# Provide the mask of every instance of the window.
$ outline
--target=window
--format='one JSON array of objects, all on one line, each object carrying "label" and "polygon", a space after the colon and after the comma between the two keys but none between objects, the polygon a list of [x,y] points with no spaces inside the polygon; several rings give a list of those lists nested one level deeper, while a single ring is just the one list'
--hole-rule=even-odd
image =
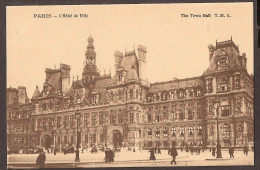
[{"label": "window", "polygon": [[74,116],[76,115],[70,115],[70,127],[74,127]]},{"label": "window", "polygon": [[114,101],[114,96],[113,92],[110,92],[110,100],[111,102]]},{"label": "window", "polygon": [[65,134],[64,139],[64,144],[67,144],[67,136]]},{"label": "window", "polygon": [[163,137],[168,137],[168,131],[166,127],[164,127],[163,132]]},{"label": "window", "polygon": [[136,122],[139,123],[139,113],[136,113]]},{"label": "window", "polygon": [[180,116],[179,117],[180,120],[184,120],[184,113],[180,112],[182,113],[179,113]]},{"label": "window", "polygon": [[85,143],[88,143],[88,134],[86,132],[85,137]]},{"label": "window", "polygon": [[59,117],[57,117],[57,127],[59,130],[61,123],[61,118]]},{"label": "window", "polygon": [[103,135],[104,134],[100,133],[100,142],[103,142]]},{"label": "window", "polygon": [[92,96],[92,104],[97,104],[98,103],[97,94],[93,95]]},{"label": "window", "polygon": [[122,100],[123,99],[123,95],[122,91],[119,90],[118,95],[119,93],[119,100]]},{"label": "window", "polygon": [[152,135],[152,131],[150,127],[148,130],[148,135]]},{"label": "window", "polygon": [[73,134],[72,136],[71,134],[71,139],[70,143],[73,144],[74,138]]},{"label": "window", "polygon": [[223,135],[229,135],[230,131],[229,126],[228,124],[224,124],[223,127]]},{"label": "window", "polygon": [[202,95],[201,89],[197,89],[196,92],[196,96],[199,97]]},{"label": "window", "polygon": [[152,122],[152,115],[149,113],[147,117],[148,117],[148,122]]},{"label": "window", "polygon": [[156,113],[155,116],[155,121],[158,122],[160,121],[160,117],[158,113]]},{"label": "window", "polygon": [[193,135],[194,131],[193,127],[191,125],[190,127],[189,125],[188,130],[189,135]]},{"label": "window", "polygon": [[160,137],[160,129],[158,128],[156,128],[155,137],[158,137],[156,138]]},{"label": "window", "polygon": [[134,90],[130,89],[130,99],[133,99],[133,91]]},{"label": "window", "polygon": [[122,72],[119,72],[117,77],[118,81],[118,82],[122,82],[123,80],[123,76]]},{"label": "window", "polygon": [[202,117],[201,109],[199,108],[197,108],[197,119],[201,119]]},{"label": "window", "polygon": [[134,121],[134,114],[132,113],[130,113],[130,123],[133,123]]},{"label": "window", "polygon": [[122,114],[118,115],[118,123],[121,124],[122,124],[122,115],[120,115]]},{"label": "window", "polygon": [[139,92],[140,91],[136,90],[136,99],[140,98],[139,97]]},{"label": "window", "polygon": [[176,131],[175,127],[172,127],[171,130],[171,134],[172,136],[176,136]]},{"label": "window", "polygon": [[164,112],[163,115],[163,121],[166,122],[168,121],[168,116],[167,112]]},{"label": "window", "polygon": [[199,125],[197,131],[198,129],[198,135],[202,135],[203,131],[202,132],[202,127],[203,126]]},{"label": "window", "polygon": [[99,125],[103,125],[103,113],[99,113]]},{"label": "window", "polygon": [[221,106],[221,115],[222,117],[226,117],[229,116],[229,106],[228,105],[226,106]]},{"label": "window", "polygon": [[189,90],[187,91],[187,95],[189,98],[193,97],[193,94],[191,90]]},{"label": "window", "polygon": [[171,117],[172,122],[173,121],[176,120],[176,113],[170,113]]},{"label": "window", "polygon": [[175,97],[175,94],[172,90],[170,93],[170,98],[172,101]]},{"label": "window", "polygon": [[179,97],[180,99],[184,98],[184,91],[182,90],[180,91],[179,92]]},{"label": "window", "polygon": [[193,114],[191,110],[188,110],[188,120],[192,120],[193,118]]},{"label": "window", "polygon": [[168,93],[164,92],[162,94],[162,99],[160,100],[164,101],[167,100],[167,94]]},{"label": "window", "polygon": [[208,93],[212,93],[213,91],[213,86],[212,79],[208,80],[207,81],[207,91]]},{"label": "window", "polygon": [[88,114],[86,113],[84,113],[84,125],[86,128],[87,124],[87,120]]},{"label": "window", "polygon": [[96,114],[92,114],[91,117],[91,125],[94,126],[95,126],[97,122],[96,119]]},{"label": "window", "polygon": [[116,115],[110,115],[110,124],[114,125],[115,123],[116,125]]},{"label": "window", "polygon": [[184,127],[180,127],[180,136],[184,136],[185,130],[184,132]]},{"label": "window", "polygon": [[148,147],[152,147],[152,141],[148,141]]},{"label": "window", "polygon": [[149,94],[147,98],[147,102],[149,103],[153,101],[153,95],[151,94]]}]

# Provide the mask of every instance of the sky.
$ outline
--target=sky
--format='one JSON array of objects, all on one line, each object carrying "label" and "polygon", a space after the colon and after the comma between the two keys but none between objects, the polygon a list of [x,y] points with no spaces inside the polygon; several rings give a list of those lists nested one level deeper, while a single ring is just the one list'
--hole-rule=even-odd
[{"label": "sky", "polygon": [[[144,45],[147,49],[147,77],[151,83],[172,80],[174,77],[179,78],[185,78],[203,75],[209,64],[209,58],[208,45],[211,44],[215,45],[216,41],[221,41],[230,40],[231,36],[235,44],[239,45],[240,53],[246,53],[247,57],[247,66],[249,74],[253,73],[253,3],[213,3],[197,4],[154,4],[132,5],[91,5],[69,6],[39,6],[7,7],[7,87],[11,87],[26,86],[28,97],[31,98],[37,84],[41,92],[45,77],[45,68],[59,68],[60,63],[71,65],[71,81],[73,76],[76,78],[78,74],[81,79],[85,58],[85,52],[88,44],[87,40],[90,35],[93,37],[95,50],[97,55],[97,66],[103,75],[105,69],[108,74],[110,67],[113,76],[114,72],[114,51],[118,50],[122,52],[131,51],[139,44]],[[85,14],[89,17],[81,18],[59,18],[60,14]],[[58,17],[46,18],[34,18],[34,14],[50,14]],[[211,17],[190,17],[191,14],[211,14]],[[228,14],[232,17],[214,17],[215,12],[217,14]],[[181,14],[188,14],[189,17],[181,17]]]}]

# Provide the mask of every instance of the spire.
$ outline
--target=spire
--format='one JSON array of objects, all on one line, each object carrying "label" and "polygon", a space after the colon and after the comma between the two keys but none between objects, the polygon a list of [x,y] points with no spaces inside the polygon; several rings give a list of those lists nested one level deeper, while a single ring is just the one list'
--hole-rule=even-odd
[{"label": "spire", "polygon": [[40,97],[40,92],[38,86],[39,85],[37,85],[33,95],[32,98],[33,99],[38,98],[36,97]]},{"label": "spire", "polygon": [[94,40],[91,35],[90,35],[88,39],[88,44],[87,49],[94,49],[93,40],[94,42]]}]

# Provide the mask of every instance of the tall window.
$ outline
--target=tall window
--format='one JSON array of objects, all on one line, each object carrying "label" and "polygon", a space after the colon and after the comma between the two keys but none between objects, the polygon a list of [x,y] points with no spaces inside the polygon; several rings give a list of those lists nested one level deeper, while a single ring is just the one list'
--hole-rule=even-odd
[{"label": "tall window", "polygon": [[189,98],[193,97],[193,94],[191,90],[189,90],[187,91],[187,95]]},{"label": "tall window", "polygon": [[136,99],[140,98],[139,97],[139,92],[140,91],[136,90]]},{"label": "tall window", "polygon": [[65,144],[69,143],[67,141],[67,136],[65,134],[64,139],[64,144]]},{"label": "tall window", "polygon": [[130,99],[133,99],[133,91],[134,90],[130,89]]},{"label": "tall window", "polygon": [[156,128],[155,137],[159,137],[160,135],[160,129],[158,128]]},{"label": "tall window", "polygon": [[172,127],[171,130],[171,134],[172,136],[176,136],[176,131],[175,127]]},{"label": "tall window", "polygon": [[130,123],[133,123],[134,121],[134,114],[132,113],[130,113]]},{"label": "tall window", "polygon": [[123,75],[121,71],[120,73],[119,71],[118,75],[117,79],[118,77],[118,82],[122,82],[123,78]]},{"label": "tall window", "polygon": [[160,121],[160,117],[158,113],[156,113],[155,116],[155,121],[158,122]]},{"label": "tall window", "polygon": [[168,137],[168,130],[165,126],[163,129],[163,137]]},{"label": "tall window", "polygon": [[196,96],[199,97],[202,95],[201,89],[197,89],[196,92]]},{"label": "tall window", "polygon": [[229,135],[230,133],[230,129],[228,124],[224,124],[223,127],[223,135]]},{"label": "tall window", "polygon": [[198,129],[198,135],[202,135],[203,131],[202,132],[202,127],[203,126],[199,125],[197,131]]},{"label": "tall window", "polygon": [[84,125],[86,128],[87,124],[87,119],[88,113],[84,113]]},{"label": "tall window", "polygon": [[213,86],[212,79],[208,79],[210,80],[207,80],[207,91],[208,93],[212,93],[213,91]]},{"label": "tall window", "polygon": [[91,125],[94,126],[95,126],[97,122],[96,121],[96,113],[93,113],[91,116]]},{"label": "tall window", "polygon": [[76,115],[70,115],[70,127],[74,127],[74,116]]},{"label": "tall window", "polygon": [[184,120],[184,113],[182,112],[178,114],[180,115],[179,118],[180,120]]},{"label": "tall window", "polygon": [[148,120],[148,122],[152,122],[152,116],[149,112],[149,114],[147,114]]},{"label": "tall window", "polygon": [[222,117],[226,117],[229,116],[229,106],[227,105],[225,106],[221,106],[221,115]]},{"label": "tall window", "polygon": [[103,113],[99,113],[99,125],[103,125]]},{"label": "tall window", "polygon": [[150,127],[148,130],[148,135],[152,135],[152,129]]},{"label": "tall window", "polygon": [[114,101],[114,96],[113,92],[110,92],[110,101]]},{"label": "tall window", "polygon": [[180,91],[179,92],[179,97],[180,99],[184,98],[184,91],[182,90]]},{"label": "tall window", "polygon": [[168,116],[167,112],[164,112],[163,115],[163,121],[166,122],[168,121]]},{"label": "tall window", "polygon": [[172,113],[174,112],[170,113],[171,117],[171,119],[172,121],[176,120],[176,113]]},{"label": "tall window", "polygon": [[185,127],[180,127],[180,136],[184,136],[185,131],[184,128]]},{"label": "tall window", "polygon": [[139,113],[136,113],[136,122],[139,123]]},{"label": "tall window", "polygon": [[234,79],[234,89],[240,89],[240,80],[239,76],[235,76]]},{"label": "tall window", "polygon": [[190,127],[189,125],[188,130],[189,135],[193,135],[194,131],[193,127],[191,125]]},{"label": "tall window", "polygon": [[61,118],[59,117],[57,117],[57,127],[59,130],[61,123]]},{"label": "tall window", "polygon": [[118,116],[118,123],[121,124],[122,122],[122,115],[120,113]]},{"label": "tall window", "polygon": [[122,100],[123,98],[123,94],[121,90],[120,89],[118,93],[119,95],[119,100]]},{"label": "tall window", "polygon": [[167,94],[168,93],[164,92],[162,94],[162,101],[168,100],[167,99]]},{"label": "tall window", "polygon": [[93,94],[95,95],[92,95],[92,104],[97,104],[98,103],[98,99],[97,94]]},{"label": "tall window", "polygon": [[193,118],[193,114],[191,110],[188,110],[188,120],[192,120]]},{"label": "tall window", "polygon": [[201,119],[202,117],[202,113],[200,108],[197,108],[197,119]]}]

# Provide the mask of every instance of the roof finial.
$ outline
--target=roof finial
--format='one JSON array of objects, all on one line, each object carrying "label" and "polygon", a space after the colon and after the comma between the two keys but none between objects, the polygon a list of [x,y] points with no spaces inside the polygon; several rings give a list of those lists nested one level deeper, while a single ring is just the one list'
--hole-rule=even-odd
[{"label": "roof finial", "polygon": [[79,77],[77,74],[77,82]]},{"label": "roof finial", "polygon": [[231,35],[231,39],[232,41],[232,37]]}]

